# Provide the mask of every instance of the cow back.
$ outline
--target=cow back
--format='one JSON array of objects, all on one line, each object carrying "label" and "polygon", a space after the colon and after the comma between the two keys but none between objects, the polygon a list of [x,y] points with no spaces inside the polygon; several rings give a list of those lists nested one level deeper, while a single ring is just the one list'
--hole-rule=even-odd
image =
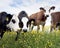
[{"label": "cow back", "polygon": [[42,11],[35,13],[29,16],[30,19],[34,19],[37,20],[35,19],[42,20],[43,16],[44,16],[44,12]]},{"label": "cow back", "polygon": [[60,12],[53,12],[55,13],[51,13],[51,20],[54,24],[60,22]]}]

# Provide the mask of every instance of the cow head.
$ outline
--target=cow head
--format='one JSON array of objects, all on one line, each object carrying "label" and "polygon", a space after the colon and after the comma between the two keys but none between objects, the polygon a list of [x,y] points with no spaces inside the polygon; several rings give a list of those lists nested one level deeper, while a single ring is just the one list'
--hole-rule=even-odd
[{"label": "cow head", "polygon": [[29,19],[25,17],[23,17],[20,21],[19,23],[19,27],[22,28],[23,31],[26,32],[27,32],[28,29],[27,24],[27,23]]},{"label": "cow head", "polygon": [[51,10],[52,12],[55,8],[55,6],[50,6],[52,7],[47,6],[45,7],[40,8],[43,10],[45,10],[45,16],[49,16],[51,14]]},{"label": "cow head", "polygon": [[28,16],[26,12],[25,11],[21,11],[18,15],[19,20],[20,20],[24,17],[27,17],[28,19]]},{"label": "cow head", "polygon": [[6,26],[9,27],[11,30],[16,31],[20,30],[19,25],[19,21],[18,16],[14,15],[13,16],[10,21],[8,25]]},{"label": "cow head", "polygon": [[27,13],[25,11],[21,11],[18,16],[19,20],[19,27],[22,28],[22,31],[27,32],[28,29],[27,24],[27,23],[29,19]]},{"label": "cow head", "polygon": [[7,14],[6,12],[1,12],[0,15],[0,24],[4,24],[5,25],[9,24],[10,20],[11,20],[12,16],[11,14]]}]

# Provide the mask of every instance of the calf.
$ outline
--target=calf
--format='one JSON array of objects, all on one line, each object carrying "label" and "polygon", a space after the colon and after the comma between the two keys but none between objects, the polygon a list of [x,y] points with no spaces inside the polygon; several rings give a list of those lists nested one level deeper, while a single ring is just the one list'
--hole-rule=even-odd
[{"label": "calf", "polygon": [[18,40],[18,37],[21,31],[21,28],[19,26],[19,21],[20,23],[18,16],[17,15],[13,15],[9,23],[8,25],[7,23],[7,27],[11,29],[9,30],[16,32],[17,34],[15,40]]},{"label": "calf", "polygon": [[51,6],[53,7],[49,7],[47,11],[48,11],[48,15],[52,16],[51,17],[51,27],[50,31],[53,31],[51,30],[56,29],[56,27],[60,26],[60,12],[50,12],[53,11],[55,8],[55,6]]},{"label": "calf", "polygon": [[46,9],[45,11],[45,9],[41,7],[39,12],[33,14],[29,16],[29,20],[28,24],[31,26],[32,26],[31,28],[33,29],[33,26],[36,26],[38,27],[37,32],[40,28],[39,25],[42,25],[42,29],[43,31],[46,20],[48,16],[48,15],[45,16]]},{"label": "calf", "polygon": [[10,14],[5,13],[7,12],[1,12],[0,15],[0,38],[2,38],[4,33],[6,30],[10,30],[11,29],[7,27],[7,23],[8,25],[12,17],[12,15]]},{"label": "calf", "polygon": [[5,31],[10,30],[8,31],[13,31],[17,33],[17,35],[15,39],[16,41],[18,37],[18,34],[21,30],[19,26],[19,20],[18,16],[12,15],[5,12],[1,12],[0,15],[0,38],[2,38],[5,32]]},{"label": "calf", "polygon": [[[51,15],[51,30],[50,31],[52,31],[52,30],[58,28],[56,27],[60,26],[60,12],[52,12]],[[53,11],[55,8],[55,6],[52,6],[49,10],[50,13],[52,9]]]}]

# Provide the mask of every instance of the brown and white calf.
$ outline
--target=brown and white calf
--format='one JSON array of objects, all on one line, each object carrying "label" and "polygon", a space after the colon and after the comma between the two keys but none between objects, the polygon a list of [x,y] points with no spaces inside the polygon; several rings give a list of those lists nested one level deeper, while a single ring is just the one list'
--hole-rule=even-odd
[{"label": "brown and white calf", "polygon": [[51,6],[53,7],[47,7],[49,8],[45,9],[46,11],[45,15],[47,15],[51,16],[51,26],[50,31],[55,30],[53,29],[59,28],[60,24],[60,12],[58,11],[53,11],[55,8],[55,6]]},{"label": "brown and white calf", "polygon": [[[51,30],[49,31],[53,31],[52,30],[57,28],[60,29],[60,12],[52,12],[51,15]],[[56,9],[55,8],[53,5],[49,10],[49,12],[52,10]]]},{"label": "brown and white calf", "polygon": [[33,29],[33,25],[34,26],[37,26],[37,30],[41,29],[40,28],[39,25],[42,25],[42,29],[43,31],[46,20],[48,16],[49,15],[45,16],[45,12],[46,12],[44,8],[41,7],[39,12],[33,14],[29,16],[29,20],[28,24],[31,26],[32,26],[31,28]]}]

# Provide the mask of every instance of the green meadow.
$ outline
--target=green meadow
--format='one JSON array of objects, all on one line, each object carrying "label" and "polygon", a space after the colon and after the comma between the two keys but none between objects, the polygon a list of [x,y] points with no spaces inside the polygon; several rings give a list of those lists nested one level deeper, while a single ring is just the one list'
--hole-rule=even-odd
[{"label": "green meadow", "polygon": [[42,31],[36,32],[38,31],[26,32],[27,33],[22,32],[19,34],[18,39],[19,40],[15,41],[16,33],[17,32],[8,32],[10,31],[5,32],[5,33],[2,39],[0,39],[0,48],[60,48],[60,31],[58,30],[56,31],[50,32],[46,31]]}]

